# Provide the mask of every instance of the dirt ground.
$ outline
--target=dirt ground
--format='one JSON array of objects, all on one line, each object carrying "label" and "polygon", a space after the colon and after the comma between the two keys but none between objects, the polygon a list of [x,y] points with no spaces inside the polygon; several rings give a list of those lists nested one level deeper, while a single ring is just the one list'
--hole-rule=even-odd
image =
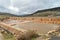
[{"label": "dirt ground", "polygon": [[[5,24],[10,25],[14,27],[15,28],[20,28],[28,30],[37,30],[35,31],[39,34],[45,34],[50,31],[56,29],[58,26],[59,28],[59,25],[53,24],[47,24],[43,23],[45,24],[33,22],[32,21],[28,21],[16,20],[6,20],[2,22],[7,23]],[[35,40],[42,40],[44,39],[38,38]]]},{"label": "dirt ground", "polygon": [[43,23],[45,24],[33,22],[32,21],[28,21],[16,20],[8,20],[6,21],[2,21],[5,23],[14,27],[15,28],[20,28],[28,30],[36,30],[37,32],[42,34],[43,33],[44,34],[51,30],[56,29],[58,26],[59,28],[59,25],[53,24],[47,24]]}]

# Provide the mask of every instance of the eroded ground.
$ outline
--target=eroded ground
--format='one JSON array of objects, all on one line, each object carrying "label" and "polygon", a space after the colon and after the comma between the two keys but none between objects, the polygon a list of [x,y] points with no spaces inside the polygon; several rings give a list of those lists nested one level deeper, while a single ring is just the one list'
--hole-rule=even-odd
[{"label": "eroded ground", "polygon": [[35,30],[39,33],[44,34],[50,31],[51,30],[53,30],[57,28],[58,26],[59,28],[59,25],[53,24],[47,24],[43,23],[45,24],[33,22],[32,21],[28,21],[16,20],[9,20],[11,19],[8,20],[2,21],[8,25],[10,25],[14,27],[15,28],[21,28],[29,30]]},{"label": "eroded ground", "polygon": [[[13,27],[13,28],[17,28],[17,29],[21,28],[27,30],[35,30],[37,32],[35,33],[42,34],[46,34],[50,31],[54,30],[60,26],[56,24],[51,24],[39,23],[28,20],[18,20],[10,19],[6,19],[8,20],[4,20],[3,23],[4,23]],[[35,40],[45,40],[40,37]],[[46,36],[44,37],[50,37],[48,36],[44,35]],[[34,40],[34,39],[33,38],[33,40]],[[51,39],[50,38],[50,40],[51,40]]]}]

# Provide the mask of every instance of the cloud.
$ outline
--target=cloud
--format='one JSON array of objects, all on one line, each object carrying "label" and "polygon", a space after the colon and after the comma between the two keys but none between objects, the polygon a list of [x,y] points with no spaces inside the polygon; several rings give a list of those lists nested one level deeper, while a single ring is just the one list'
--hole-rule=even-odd
[{"label": "cloud", "polygon": [[[60,0],[0,0],[0,5],[3,6],[8,9],[14,11],[11,13],[17,15],[15,14],[20,15],[30,14],[33,13],[38,10],[42,10],[52,8],[56,7],[60,7],[59,3],[60,5]],[[16,12],[17,13],[14,12],[15,10]]]},{"label": "cloud", "polygon": [[10,6],[7,8],[13,11],[19,12],[19,9],[18,8],[13,6]]}]

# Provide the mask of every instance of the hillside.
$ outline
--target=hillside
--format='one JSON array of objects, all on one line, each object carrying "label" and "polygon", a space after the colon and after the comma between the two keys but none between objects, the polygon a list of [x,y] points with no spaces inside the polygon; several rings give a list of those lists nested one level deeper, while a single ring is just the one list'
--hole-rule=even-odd
[{"label": "hillside", "polygon": [[8,13],[4,13],[0,12],[0,19],[4,19],[3,18],[15,16],[15,15]]},{"label": "hillside", "polygon": [[9,13],[6,13],[2,12],[4,13],[0,12],[0,16],[17,16]]},{"label": "hillside", "polygon": [[60,16],[60,7],[56,7],[58,8],[54,8],[43,10],[39,10],[36,12],[28,16],[38,16],[36,17],[40,16],[38,17],[43,16],[45,16],[43,17],[48,16]]},{"label": "hillside", "polygon": [[43,10],[39,10],[29,15],[19,15],[21,16],[11,14],[9,13],[4,13],[0,12],[0,17],[1,15],[8,16],[13,16],[24,17],[47,17],[51,16],[49,17],[54,16],[55,17],[56,16],[60,16],[60,7],[56,7],[58,8],[54,8]]}]

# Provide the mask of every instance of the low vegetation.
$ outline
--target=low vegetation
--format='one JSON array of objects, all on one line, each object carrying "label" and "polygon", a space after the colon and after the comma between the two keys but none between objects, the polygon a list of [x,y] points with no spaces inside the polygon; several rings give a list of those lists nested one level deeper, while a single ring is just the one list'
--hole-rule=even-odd
[{"label": "low vegetation", "polygon": [[9,33],[5,31],[0,32],[2,33],[4,40],[16,40],[13,34]]}]

